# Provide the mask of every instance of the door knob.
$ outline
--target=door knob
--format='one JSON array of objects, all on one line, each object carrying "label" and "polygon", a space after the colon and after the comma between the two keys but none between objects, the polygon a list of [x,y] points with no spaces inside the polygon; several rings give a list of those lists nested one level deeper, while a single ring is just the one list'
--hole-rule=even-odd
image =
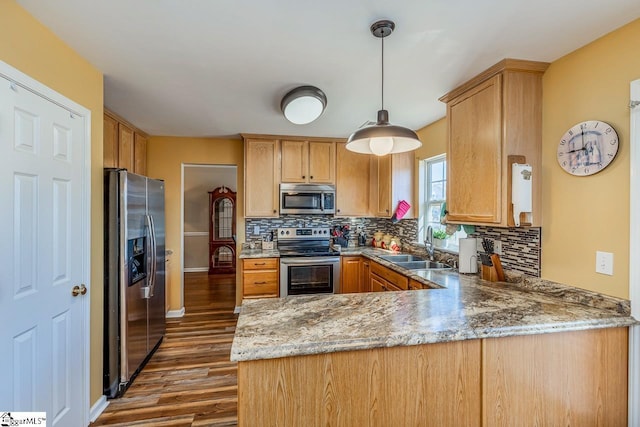
[{"label": "door knob", "polygon": [[87,289],[85,285],[83,284],[79,285],[77,285],[72,288],[72,296],[76,297],[79,295],[84,295],[87,293]]}]

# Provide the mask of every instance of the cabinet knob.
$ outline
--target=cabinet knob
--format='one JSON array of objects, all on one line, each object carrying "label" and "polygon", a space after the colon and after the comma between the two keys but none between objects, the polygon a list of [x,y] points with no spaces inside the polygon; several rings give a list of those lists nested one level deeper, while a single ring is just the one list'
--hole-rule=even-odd
[{"label": "cabinet knob", "polygon": [[338,213],[342,211],[339,209],[337,209],[336,212],[338,212]]},{"label": "cabinet knob", "polygon": [[302,179],[305,179],[307,177],[304,175],[303,174]]},{"label": "cabinet knob", "polygon": [[313,179],[315,177],[311,176],[310,175],[310,179]]},{"label": "cabinet knob", "polygon": [[274,215],[276,212],[275,208],[273,211]]}]

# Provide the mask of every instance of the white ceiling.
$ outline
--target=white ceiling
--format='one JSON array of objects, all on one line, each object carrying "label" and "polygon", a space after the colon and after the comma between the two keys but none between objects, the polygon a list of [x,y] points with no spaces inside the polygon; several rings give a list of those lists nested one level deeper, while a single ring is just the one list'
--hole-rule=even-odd
[{"label": "white ceiling", "polygon": [[[28,11],[105,74],[105,106],[152,135],[231,136],[241,132],[346,137],[366,120],[375,120],[380,104],[380,40],[370,35],[369,24],[379,19],[390,19],[396,22],[396,31],[385,40],[385,103],[392,123],[418,129],[444,116],[446,110],[438,98],[469,78],[506,57],[550,62],[640,16],[640,0],[631,0],[271,0],[17,0]],[[319,119],[308,125],[292,125],[280,113],[279,104],[284,93],[299,85],[315,85],[327,94],[328,107]]]}]

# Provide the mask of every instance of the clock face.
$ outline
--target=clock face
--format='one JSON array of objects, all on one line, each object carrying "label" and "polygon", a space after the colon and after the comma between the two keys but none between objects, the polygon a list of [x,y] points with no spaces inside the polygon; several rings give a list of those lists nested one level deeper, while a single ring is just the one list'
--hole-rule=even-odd
[{"label": "clock face", "polygon": [[586,176],[594,174],[606,168],[613,160],[618,152],[619,142],[617,132],[608,123],[593,120],[579,123],[572,127],[562,136],[557,149],[557,160],[561,167],[570,174],[578,176]]}]

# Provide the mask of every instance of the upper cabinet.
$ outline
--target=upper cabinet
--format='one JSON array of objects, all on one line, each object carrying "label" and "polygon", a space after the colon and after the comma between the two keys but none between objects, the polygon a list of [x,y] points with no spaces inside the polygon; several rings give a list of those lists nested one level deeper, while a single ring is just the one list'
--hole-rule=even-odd
[{"label": "upper cabinet", "polygon": [[281,142],[281,182],[292,183],[312,183],[335,184],[336,145],[334,141],[315,141],[289,140],[283,139]]},{"label": "upper cabinet", "polygon": [[279,195],[279,182],[280,170],[278,161],[279,155],[279,139],[263,139],[244,136],[245,159],[245,217],[278,217],[279,213],[278,201]]},{"label": "upper cabinet", "polygon": [[369,202],[370,198],[369,192],[370,174],[370,155],[362,154],[353,152],[346,149],[346,143],[337,143],[336,168],[336,216],[360,217],[369,216],[370,210]]},{"label": "upper cabinet", "polygon": [[448,147],[447,152],[447,201],[448,221],[454,223],[489,225],[507,227],[514,226],[511,203],[511,190],[509,181],[511,164],[509,156],[523,156],[532,167],[532,184],[533,222],[527,225],[541,226],[541,160],[542,76],[549,63],[505,59],[439,99],[447,104]]},{"label": "upper cabinet", "polygon": [[413,200],[414,164],[414,152],[401,153],[379,157],[372,155],[370,157],[370,210],[373,216],[390,218],[392,216],[400,201],[404,200],[412,206],[407,212],[403,218],[406,219],[415,217],[415,212]]},{"label": "upper cabinet", "polygon": [[145,134],[114,114],[105,110],[103,118],[103,157],[104,167],[109,167],[122,168],[140,175],[146,175],[146,155],[147,137]]}]

